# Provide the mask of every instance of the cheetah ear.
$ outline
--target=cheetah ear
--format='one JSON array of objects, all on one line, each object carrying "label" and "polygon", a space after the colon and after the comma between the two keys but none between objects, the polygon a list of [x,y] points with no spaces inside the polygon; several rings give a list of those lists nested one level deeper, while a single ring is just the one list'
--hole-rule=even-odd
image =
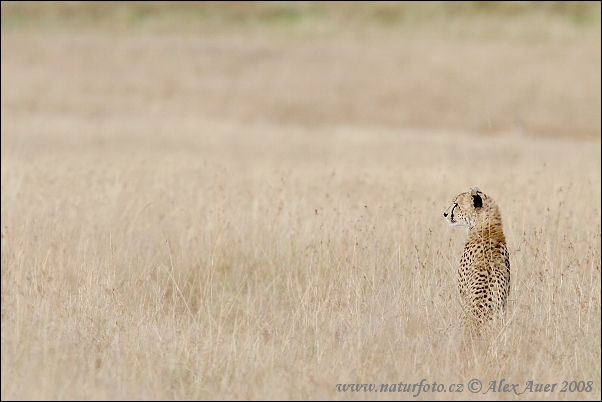
[{"label": "cheetah ear", "polygon": [[480,195],[476,193],[472,195],[474,208],[477,209],[481,208],[482,206],[482,199]]}]

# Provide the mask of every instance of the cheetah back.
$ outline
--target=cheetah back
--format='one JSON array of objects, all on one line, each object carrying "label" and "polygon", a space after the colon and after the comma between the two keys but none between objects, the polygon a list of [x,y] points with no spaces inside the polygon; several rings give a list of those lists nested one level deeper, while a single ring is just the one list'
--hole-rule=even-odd
[{"label": "cheetah back", "polygon": [[506,244],[502,242],[495,243],[491,242],[477,243],[468,242],[465,247],[458,270],[459,290],[465,312],[470,318],[480,323],[491,320],[504,313],[509,295],[510,273],[509,255]]}]

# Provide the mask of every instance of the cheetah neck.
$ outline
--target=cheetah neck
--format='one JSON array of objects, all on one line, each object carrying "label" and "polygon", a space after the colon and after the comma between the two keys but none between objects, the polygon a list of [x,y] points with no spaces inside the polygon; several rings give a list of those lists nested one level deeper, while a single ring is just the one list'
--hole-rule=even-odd
[{"label": "cheetah neck", "polygon": [[481,214],[482,218],[476,220],[469,230],[469,240],[480,240],[485,239],[499,243],[505,243],[505,235],[504,237],[501,215],[497,207],[491,205],[486,212],[487,213]]}]

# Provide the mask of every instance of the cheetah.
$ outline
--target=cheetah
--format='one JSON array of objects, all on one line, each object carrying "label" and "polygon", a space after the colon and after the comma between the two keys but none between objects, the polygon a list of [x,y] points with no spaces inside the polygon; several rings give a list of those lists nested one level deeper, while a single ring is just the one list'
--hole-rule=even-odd
[{"label": "cheetah", "polygon": [[461,321],[464,326],[479,331],[494,320],[503,319],[509,294],[510,274],[509,255],[502,227],[502,221],[500,212],[495,202],[476,187],[470,191],[462,193],[454,198],[450,207],[443,214],[450,226],[467,226],[468,239],[460,261],[460,266],[457,272],[460,301],[463,311]]}]

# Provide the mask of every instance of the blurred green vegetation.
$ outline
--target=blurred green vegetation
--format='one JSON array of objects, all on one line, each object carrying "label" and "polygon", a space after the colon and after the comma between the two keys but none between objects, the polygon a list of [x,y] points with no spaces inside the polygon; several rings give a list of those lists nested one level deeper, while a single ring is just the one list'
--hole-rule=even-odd
[{"label": "blurred green vegetation", "polygon": [[2,1],[1,6],[1,26],[3,31],[21,28],[46,29],[50,28],[135,29],[157,29],[177,32],[181,30],[229,28],[235,26],[282,25],[297,25],[308,21],[329,23],[338,22],[382,26],[399,26],[459,19],[472,19],[481,17],[512,18],[537,15],[565,21],[577,27],[600,25],[600,2],[568,1],[497,1],[451,2],[442,1],[426,2],[291,2],[287,1],[269,2],[120,2],[65,2],[61,1],[43,2],[26,2]]}]

